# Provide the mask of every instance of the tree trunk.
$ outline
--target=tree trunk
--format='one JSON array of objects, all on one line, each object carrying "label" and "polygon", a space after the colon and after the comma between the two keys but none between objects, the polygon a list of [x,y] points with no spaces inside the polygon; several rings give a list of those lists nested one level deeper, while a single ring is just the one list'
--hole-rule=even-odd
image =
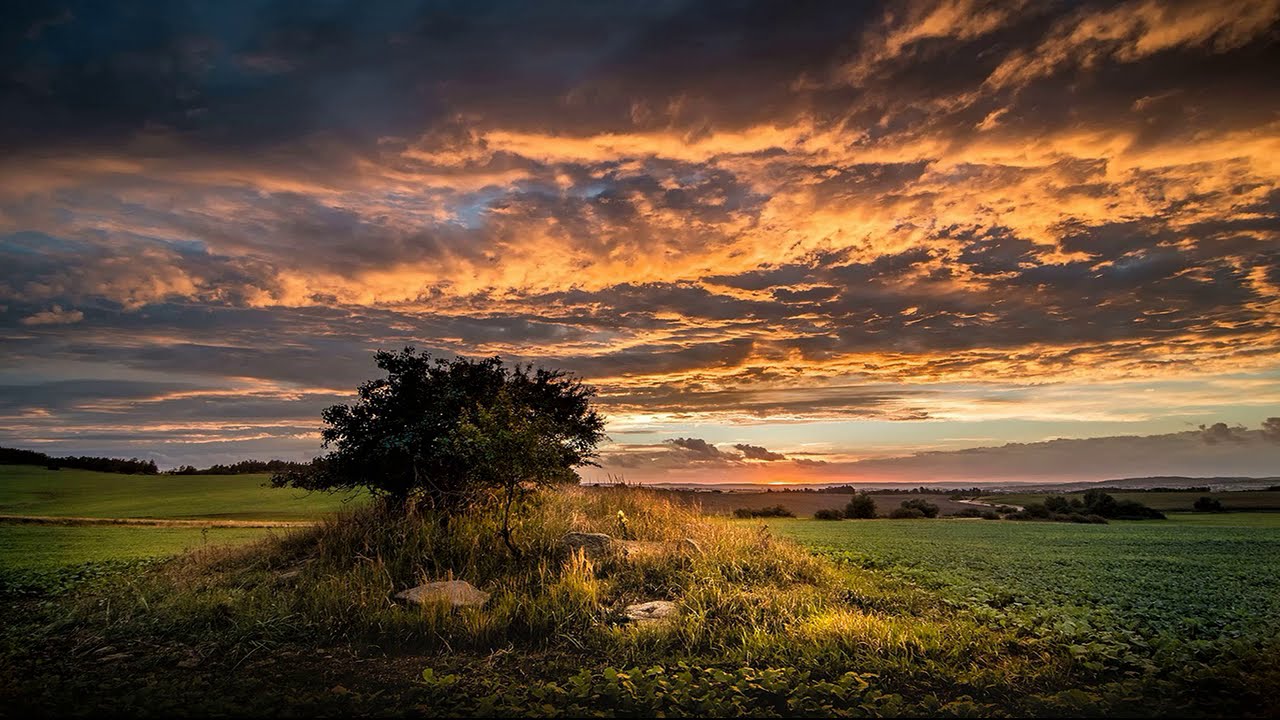
[{"label": "tree trunk", "polygon": [[518,560],[522,557],[522,553],[512,540],[511,536],[510,521],[510,511],[514,498],[515,490],[514,486],[509,486],[506,492],[506,496],[504,504],[502,526],[502,537],[505,544],[512,554],[514,558]]}]

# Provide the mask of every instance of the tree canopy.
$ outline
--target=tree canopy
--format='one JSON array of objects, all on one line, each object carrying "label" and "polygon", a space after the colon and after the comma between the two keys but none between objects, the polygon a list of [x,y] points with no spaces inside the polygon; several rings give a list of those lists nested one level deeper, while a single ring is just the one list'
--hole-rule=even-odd
[{"label": "tree canopy", "polygon": [[323,442],[329,452],[304,469],[292,469],[273,475],[272,484],[316,490],[366,489],[403,505],[422,503],[445,513],[455,513],[496,494],[509,504],[526,487],[575,481],[574,467],[593,464],[597,444],[604,439],[604,419],[591,404],[596,390],[565,372],[519,365],[507,366],[499,357],[439,359],[410,347],[398,352],[379,351],[374,360],[386,376],[361,384],[356,402],[331,406],[323,411]]}]

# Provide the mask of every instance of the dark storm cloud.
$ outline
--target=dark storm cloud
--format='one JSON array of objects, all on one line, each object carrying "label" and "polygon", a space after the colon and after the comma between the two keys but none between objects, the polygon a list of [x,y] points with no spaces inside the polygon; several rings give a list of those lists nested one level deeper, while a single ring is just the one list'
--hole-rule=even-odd
[{"label": "dark storm cloud", "polygon": [[0,139],[8,148],[129,141],[139,132],[173,132],[203,146],[241,153],[320,132],[364,145],[386,136],[406,136],[465,112],[482,113],[505,125],[540,126],[565,119],[556,108],[567,94],[576,94],[579,124],[604,129],[633,117],[635,98],[650,99],[654,124],[669,122],[673,75],[682,78],[677,89],[696,98],[676,119],[684,124],[746,122],[771,116],[800,72],[828,64],[831,52],[849,43],[849,29],[868,9],[847,3],[716,3],[657,2],[603,7],[590,1],[539,5],[511,2],[304,3],[272,0],[235,4],[46,2],[24,3],[7,9],[1,61],[6,70],[0,98],[6,117]]}]

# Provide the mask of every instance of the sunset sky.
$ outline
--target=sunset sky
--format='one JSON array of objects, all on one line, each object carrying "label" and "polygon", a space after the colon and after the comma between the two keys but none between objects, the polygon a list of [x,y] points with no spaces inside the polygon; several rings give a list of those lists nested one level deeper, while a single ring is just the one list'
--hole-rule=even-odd
[{"label": "sunset sky", "polygon": [[177,2],[6,4],[0,31],[0,444],[52,452],[156,458],[160,466],[319,454],[319,413],[373,374],[372,351],[412,345],[444,355],[495,355],[573,370],[598,386],[611,440],[588,480],[620,474],[633,481],[788,482],[1089,479],[1155,474],[1280,476],[1280,394],[1280,2],[635,2],[631,3]]}]

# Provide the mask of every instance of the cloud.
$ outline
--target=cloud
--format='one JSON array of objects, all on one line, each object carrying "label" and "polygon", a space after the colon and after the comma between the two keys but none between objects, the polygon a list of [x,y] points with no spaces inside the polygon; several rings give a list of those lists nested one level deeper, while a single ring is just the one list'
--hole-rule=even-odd
[{"label": "cloud", "polygon": [[84,313],[78,310],[64,310],[60,305],[53,305],[51,309],[39,312],[22,319],[21,324],[29,326],[52,325],[61,325],[78,323],[84,319]]},{"label": "cloud", "polygon": [[734,448],[740,451],[744,457],[750,460],[777,461],[786,459],[786,456],[780,453],[773,452],[764,447],[747,444],[735,444]]},{"label": "cloud", "polygon": [[1280,443],[1280,417],[1269,417],[1264,421],[1260,430],[1263,437],[1270,441]]},{"label": "cloud", "polygon": [[1224,442],[1242,442],[1246,441],[1245,430],[1244,426],[1230,426],[1222,421],[1208,426],[1203,424],[1199,426],[1201,440],[1208,444],[1216,444]]},{"label": "cloud", "polygon": [[724,460],[732,459],[731,456],[721,451],[713,445],[700,438],[672,438],[663,442],[697,459]]},{"label": "cloud", "polygon": [[[666,427],[627,462],[733,464],[740,455],[659,444],[702,423],[740,426],[1067,416],[1034,400],[1060,388],[1107,391],[1138,380],[1173,383],[1242,376],[1266,381],[1280,365],[1280,91],[1274,81],[1279,7],[1267,2],[994,3],[942,0],[905,3],[753,6],[729,14],[713,3],[486,6],[442,14],[433,4],[327,5],[300,15],[279,3],[197,10],[172,2],[140,26],[112,5],[65,12],[44,2],[5,8],[5,84],[0,109],[0,327],[9,371],[73,378],[166,380],[242,390],[276,387],[279,397],[242,400],[258,421],[235,417],[230,397],[213,400],[231,435],[270,435],[368,374],[370,350],[412,343],[448,354],[494,355],[567,367],[593,380],[614,423]],[[1095,415],[1240,419],[1267,391],[1203,400],[1152,399],[1142,410],[1091,410]],[[62,413],[30,435],[49,440],[53,422],[99,434],[106,421],[32,403],[24,410]],[[178,418],[193,412],[190,398],[145,406]],[[310,399],[289,406],[285,388]]]}]

